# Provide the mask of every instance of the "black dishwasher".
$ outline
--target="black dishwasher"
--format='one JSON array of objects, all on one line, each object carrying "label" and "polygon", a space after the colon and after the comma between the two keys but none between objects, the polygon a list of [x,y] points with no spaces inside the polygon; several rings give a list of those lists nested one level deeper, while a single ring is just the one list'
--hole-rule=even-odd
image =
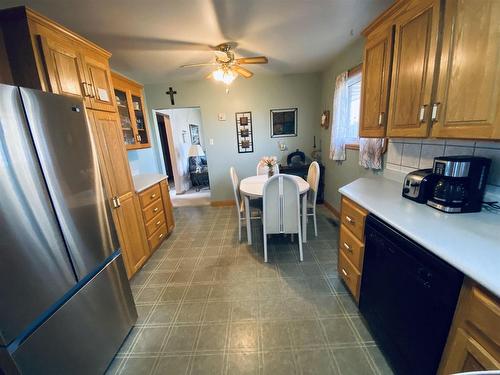
[{"label": "black dishwasher", "polygon": [[368,215],[366,222],[366,239],[359,308],[368,325],[371,332],[396,374],[434,375],[437,370],[450,327],[463,279],[463,274],[422,247],[406,237],[373,215]]}]

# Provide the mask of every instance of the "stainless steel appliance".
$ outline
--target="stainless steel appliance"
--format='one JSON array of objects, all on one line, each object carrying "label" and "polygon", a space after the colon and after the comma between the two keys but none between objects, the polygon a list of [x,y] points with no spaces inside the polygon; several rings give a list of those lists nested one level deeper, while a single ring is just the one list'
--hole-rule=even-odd
[{"label": "stainless steel appliance", "polygon": [[366,237],[359,306],[362,315],[368,324],[369,329],[396,374],[419,375],[432,375],[436,374],[452,320],[463,280],[463,274],[422,247],[406,237],[373,215],[369,215],[366,220],[365,233]]},{"label": "stainless steel appliance", "polygon": [[409,199],[419,203],[426,203],[427,201],[432,195],[436,181],[438,180],[437,176],[432,173],[432,169],[421,169],[408,173],[405,178],[403,185],[402,196]]},{"label": "stainless steel appliance", "polygon": [[137,314],[126,275],[108,202],[105,195],[89,126],[86,120],[85,108],[81,100],[13,86],[0,85],[0,246],[0,372],[30,374],[98,374],[104,372],[137,318]]},{"label": "stainless steel appliance", "polygon": [[447,156],[434,158],[434,163],[433,172],[438,178],[432,195],[427,202],[428,205],[444,212],[453,213],[476,212],[481,211],[483,198],[490,166],[491,159],[481,157],[467,156]]}]

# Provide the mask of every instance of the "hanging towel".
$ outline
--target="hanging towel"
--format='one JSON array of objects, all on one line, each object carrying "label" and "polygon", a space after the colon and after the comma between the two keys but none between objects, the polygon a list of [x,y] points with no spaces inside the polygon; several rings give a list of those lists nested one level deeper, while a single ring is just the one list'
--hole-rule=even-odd
[{"label": "hanging towel", "polygon": [[384,148],[385,138],[359,138],[359,165],[365,168],[373,169],[377,170],[382,169],[382,152]]}]

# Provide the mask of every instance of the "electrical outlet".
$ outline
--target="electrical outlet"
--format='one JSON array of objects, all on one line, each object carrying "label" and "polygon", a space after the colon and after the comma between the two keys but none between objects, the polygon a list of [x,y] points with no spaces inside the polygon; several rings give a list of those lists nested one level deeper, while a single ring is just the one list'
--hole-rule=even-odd
[{"label": "electrical outlet", "polygon": [[226,121],[226,113],[221,113],[223,112],[219,113],[218,114],[218,120],[221,121]]}]

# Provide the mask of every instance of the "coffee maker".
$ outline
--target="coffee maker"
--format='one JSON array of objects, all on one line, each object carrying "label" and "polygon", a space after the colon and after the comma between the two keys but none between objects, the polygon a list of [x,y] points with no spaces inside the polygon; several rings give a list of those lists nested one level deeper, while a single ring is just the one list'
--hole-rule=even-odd
[{"label": "coffee maker", "polygon": [[481,211],[485,187],[491,162],[488,158],[469,156],[447,156],[434,158],[433,173],[437,179],[431,197],[427,202],[428,205],[442,211],[450,213],[454,213],[477,212]]}]

